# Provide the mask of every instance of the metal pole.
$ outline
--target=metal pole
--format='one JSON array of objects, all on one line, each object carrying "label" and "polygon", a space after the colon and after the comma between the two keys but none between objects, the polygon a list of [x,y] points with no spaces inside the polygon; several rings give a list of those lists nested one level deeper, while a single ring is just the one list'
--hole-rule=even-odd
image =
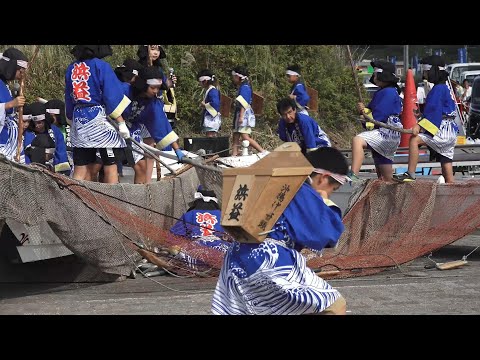
[{"label": "metal pole", "polygon": [[403,74],[405,79],[406,79],[407,70],[409,69],[409,47],[408,45],[404,45],[404,70]]}]

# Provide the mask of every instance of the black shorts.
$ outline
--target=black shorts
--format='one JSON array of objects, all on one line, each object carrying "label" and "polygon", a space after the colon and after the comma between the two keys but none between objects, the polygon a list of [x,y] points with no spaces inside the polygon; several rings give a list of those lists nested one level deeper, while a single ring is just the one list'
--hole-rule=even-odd
[{"label": "black shorts", "polygon": [[[96,151],[97,153],[97,148],[73,148],[73,159],[74,165],[79,166],[83,166],[95,163],[97,162]],[[125,148],[98,148],[101,158],[103,165],[107,166],[116,164],[118,162],[123,162],[125,158]]]}]

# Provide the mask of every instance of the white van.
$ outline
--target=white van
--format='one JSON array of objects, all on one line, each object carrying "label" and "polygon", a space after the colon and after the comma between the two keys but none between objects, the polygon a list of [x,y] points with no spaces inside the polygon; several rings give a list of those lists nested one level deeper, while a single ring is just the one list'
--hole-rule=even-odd
[{"label": "white van", "polygon": [[480,76],[480,70],[473,70],[471,71],[464,71],[461,75],[461,79],[460,84],[463,84],[463,81],[466,80],[468,81],[470,86],[472,86],[474,78],[478,76]]},{"label": "white van", "polygon": [[478,63],[458,63],[450,64],[446,67],[446,71],[449,73],[449,77],[453,80],[459,83],[461,83],[461,74],[466,71],[479,70],[480,70],[480,63],[476,62]]}]

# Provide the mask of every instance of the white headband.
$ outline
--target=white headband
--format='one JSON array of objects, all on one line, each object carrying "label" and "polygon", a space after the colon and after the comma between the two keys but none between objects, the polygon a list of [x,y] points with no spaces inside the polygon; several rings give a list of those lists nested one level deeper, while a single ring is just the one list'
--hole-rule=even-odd
[{"label": "white headband", "polygon": [[291,70],[287,70],[286,73],[286,75],[293,75],[300,76],[300,74],[296,72]]},{"label": "white headband", "polygon": [[60,114],[60,109],[46,109],[46,112],[52,114]]},{"label": "white headband", "polygon": [[199,192],[195,192],[194,197],[196,199],[203,199],[203,201],[208,202],[212,201],[216,203],[218,203],[218,199],[215,197],[211,197],[205,196],[201,193]]},{"label": "white headband", "polygon": [[198,78],[199,82],[204,82],[202,81],[210,80],[213,78],[209,76],[202,76]]},{"label": "white headband", "polygon": [[149,85],[162,85],[162,81],[159,79],[149,79],[145,82]]},{"label": "white headband", "polygon": [[[374,73],[382,73],[383,71],[383,69],[375,67],[374,69]],[[396,76],[396,74],[392,73],[392,75]]]},{"label": "white headband", "polygon": [[[430,64],[422,64],[422,67],[423,71],[429,71],[432,67],[432,65]],[[438,69],[441,70],[445,70],[445,67],[439,66],[438,65]]]},{"label": "white headband", "polygon": [[[21,60],[17,60],[17,65],[23,68],[27,69],[28,65],[28,62],[26,61]],[[7,57],[2,54],[4,53],[0,53],[0,59],[3,59],[8,62],[9,60],[10,62],[10,58]]]},{"label": "white headband", "polygon": [[21,60],[17,60],[17,65],[23,68],[27,69],[28,65],[28,62],[26,61]]},{"label": "white headband", "polygon": [[351,182],[352,180],[348,176],[335,173],[329,171],[324,169],[318,168],[316,168],[312,171],[319,174],[327,175],[331,177],[341,184],[342,185],[346,183],[344,182]]},{"label": "white headband", "polygon": [[232,75],[234,75],[240,77],[242,80],[247,79],[248,79],[248,77],[244,75],[238,73],[232,70]]},{"label": "white headband", "polygon": [[29,114],[27,115],[23,115],[23,120],[41,121],[46,119],[46,116],[44,114],[40,115],[33,115]]}]

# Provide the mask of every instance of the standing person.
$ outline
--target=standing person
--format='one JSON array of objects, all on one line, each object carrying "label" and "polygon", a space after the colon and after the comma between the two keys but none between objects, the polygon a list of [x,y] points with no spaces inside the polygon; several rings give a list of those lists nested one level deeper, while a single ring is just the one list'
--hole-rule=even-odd
[{"label": "standing person", "polygon": [[[137,55],[142,66],[155,66],[159,67],[163,74],[161,91],[160,91],[159,96],[164,104],[164,109],[168,120],[172,128],[175,129],[177,117],[177,104],[174,89],[176,85],[177,79],[172,68],[167,69],[166,56],[164,48],[160,45],[140,45],[137,51]],[[167,77],[167,73],[170,75]]]},{"label": "standing person", "polygon": [[415,171],[418,161],[419,152],[418,149],[420,145],[427,145],[434,153],[437,161],[441,162],[442,173],[446,183],[453,183],[454,179],[452,162],[454,154],[454,149],[457,139],[458,127],[455,122],[456,112],[455,102],[449,88],[446,83],[449,74],[445,71],[445,62],[443,58],[437,55],[432,55],[421,60],[424,75],[428,81],[434,84],[427,96],[422,119],[412,128],[413,132],[409,142],[409,152],[408,171],[402,174],[394,175],[393,179],[400,182],[404,182],[415,181]]},{"label": "standing person", "polygon": [[[127,158],[124,163],[130,163],[134,170],[134,184],[143,184],[151,182],[147,180],[147,160],[142,149],[134,143],[131,143],[131,147],[127,147],[125,151]],[[121,66],[116,67],[114,71],[121,83],[124,90],[124,94],[128,97],[131,96],[131,86],[135,81],[139,75],[140,70],[144,67],[138,62],[130,58],[126,58]],[[130,137],[139,143],[143,143],[143,134],[146,137],[150,137],[150,135],[143,124],[137,123],[133,124],[129,121],[125,120],[130,133]],[[120,161],[117,165],[120,173],[123,169],[123,165]],[[152,169],[153,172],[153,161],[151,161]],[[125,113],[129,113],[127,109]]]},{"label": "standing person", "polygon": [[24,75],[28,65],[27,58],[21,51],[15,48],[7,48],[3,54],[0,54],[0,154],[2,154],[9,160],[13,161],[16,155],[18,140],[18,126],[16,120],[16,115],[15,111],[17,107],[22,107],[25,103],[25,96],[19,96],[13,98],[7,83],[16,80],[21,80]]},{"label": "standing person", "polygon": [[288,82],[292,84],[289,97],[296,102],[297,110],[300,114],[309,115],[308,111],[308,104],[310,97],[307,92],[305,85],[301,79],[300,66],[295,64],[287,67],[286,73]]},{"label": "standing person", "polygon": [[305,155],[314,168],[313,172],[292,199],[264,241],[260,243],[244,243],[234,242],[229,248],[225,256],[213,297],[211,310],[215,314],[230,315],[251,314],[277,315],[290,314],[346,314],[346,302],[339,292],[318,276],[307,265],[306,258],[299,252],[303,248],[309,248],[319,251],[336,245],[344,229],[341,216],[341,210],[329,199],[330,195],[349,179],[346,175],[348,171],[348,163],[339,150],[329,147],[322,147]]},{"label": "standing person", "polygon": [[216,80],[215,74],[211,70],[205,69],[200,71],[197,77],[200,84],[206,90],[204,98],[200,105],[204,108],[202,126],[202,131],[205,132],[207,137],[216,137],[221,125],[220,102],[220,93],[215,86]]},{"label": "standing person", "polygon": [[[65,101],[67,118],[72,119],[71,140],[73,151],[74,168],[73,179],[84,180],[90,177],[89,166],[95,166],[97,149],[99,150],[104,168],[104,183],[118,183],[117,161],[122,161],[125,157],[124,149],[126,144],[124,139],[130,136],[129,131],[121,114],[131,102],[125,95],[121,84],[110,65],[103,58],[112,54],[111,46],[107,45],[76,45],[71,51],[76,60],[68,66],[65,77]],[[116,120],[119,128],[118,132],[106,117]]]},{"label": "standing person", "polygon": [[[125,112],[125,116],[128,121],[132,123],[132,128],[139,126],[144,125],[153,141],[153,143],[158,149],[169,150],[173,148],[180,162],[184,155],[177,142],[179,138],[177,134],[172,130],[171,126],[166,117],[163,107],[164,105],[161,99],[157,96],[161,88],[163,75],[159,67],[152,66],[140,69],[139,75],[135,80],[131,87],[131,95],[132,103]],[[152,173],[147,171],[146,181],[150,182]]]},{"label": "standing person", "polygon": [[249,73],[245,67],[239,66],[232,70],[232,81],[238,89],[237,96],[235,100],[235,108],[233,122],[233,143],[232,156],[237,156],[239,151],[240,144],[240,140],[248,140],[250,145],[262,154],[265,151],[250,135],[255,124],[256,119],[251,105],[253,92],[248,77]]},{"label": "standing person", "polygon": [[[387,181],[391,181],[393,173],[393,163],[394,155],[400,143],[401,137],[400,132],[381,127],[373,126],[373,123],[368,122],[364,125],[367,130],[355,136],[352,140],[352,161],[350,177],[354,180],[358,180],[358,176],[364,157],[364,149],[371,149],[378,178]],[[395,66],[390,62],[383,60],[371,61],[374,72],[370,81],[379,87],[367,107],[361,102],[357,104],[358,111],[365,116],[386,124],[399,128],[403,128],[399,116],[402,109],[402,102],[398,92],[398,79],[395,74]]]},{"label": "standing person", "polygon": [[331,143],[327,135],[313,118],[301,112],[298,112],[295,100],[291,98],[283,98],[277,104],[277,110],[281,117],[278,124],[277,133],[282,141],[289,142],[295,142],[301,147],[303,155],[320,147],[330,147]]}]

